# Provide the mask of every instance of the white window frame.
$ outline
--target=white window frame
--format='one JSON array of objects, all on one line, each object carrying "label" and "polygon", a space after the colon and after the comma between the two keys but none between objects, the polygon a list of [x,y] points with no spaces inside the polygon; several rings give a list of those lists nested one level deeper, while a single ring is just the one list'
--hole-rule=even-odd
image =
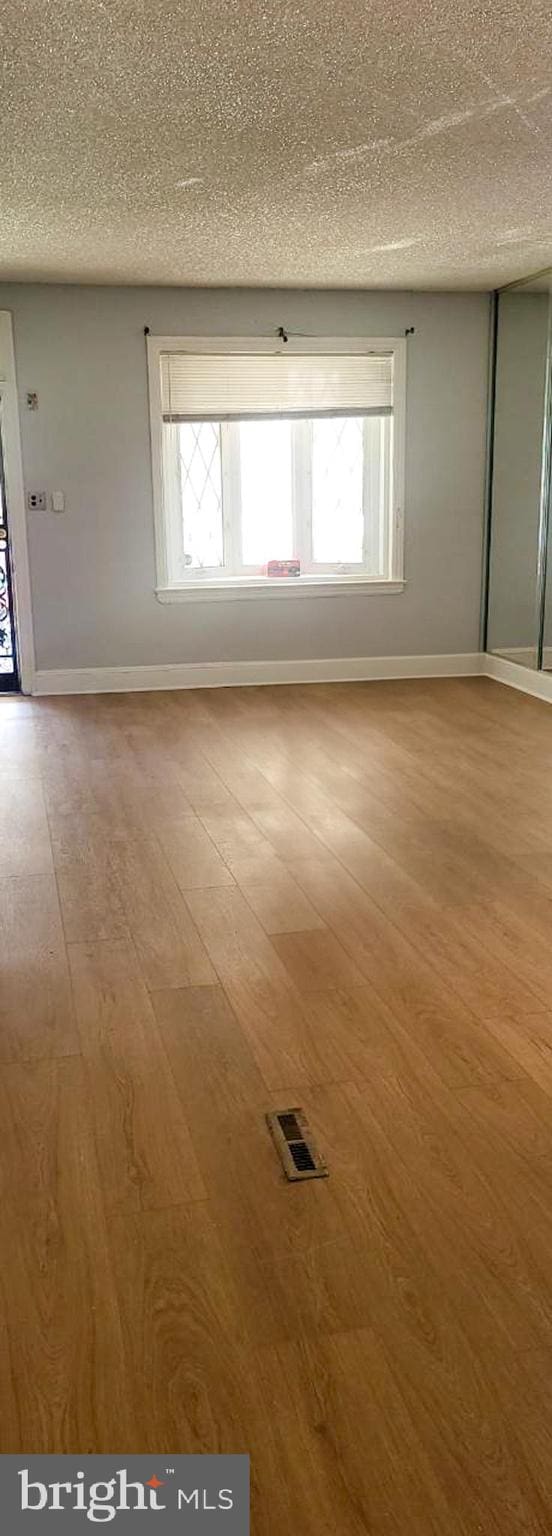
[{"label": "white window frame", "polygon": [[[404,516],[406,393],[406,340],[402,338],[290,338],[286,343],[275,337],[239,337],[153,336],[146,337],[147,350],[156,564],[156,595],[160,602],[254,598],[344,594],[352,588],[359,593],[398,593],[404,589]],[[171,574],[175,568],[175,528],[163,496],[163,422],[161,392],[161,355],[170,351],[193,354],[258,354],[265,355],[306,354],[371,355],[385,353],[393,355],[392,471],[393,481],[393,500],[389,519],[382,520],[382,537],[390,539],[390,550],[381,549],[378,555],[388,563],[389,577],[371,578],[363,567],[345,565],[341,571],[317,565],[297,577],[274,579],[244,570],[236,574],[197,571],[187,579],[175,581]],[[371,486],[371,494],[381,494],[381,486]],[[176,515],[177,500],[173,498],[173,520]],[[369,464],[365,455],[365,473],[370,474]]]}]

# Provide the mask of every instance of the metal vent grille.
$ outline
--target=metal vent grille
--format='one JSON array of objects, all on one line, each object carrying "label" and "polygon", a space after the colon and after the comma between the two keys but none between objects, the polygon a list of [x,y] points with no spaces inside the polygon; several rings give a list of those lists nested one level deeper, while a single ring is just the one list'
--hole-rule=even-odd
[{"label": "metal vent grille", "polygon": [[266,1119],[281,1159],[285,1174],[289,1182],[328,1176],[328,1170],[325,1162],[318,1150],[304,1114],[300,1107],[267,1114]]}]

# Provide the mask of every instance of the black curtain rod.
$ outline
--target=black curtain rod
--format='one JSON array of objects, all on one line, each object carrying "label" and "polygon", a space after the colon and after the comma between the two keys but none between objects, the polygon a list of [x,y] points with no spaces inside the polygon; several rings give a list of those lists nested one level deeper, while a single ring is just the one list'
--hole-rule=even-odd
[{"label": "black curtain rod", "polygon": [[[283,326],[277,327],[276,335],[286,344],[289,340],[290,334]],[[323,339],[318,333],[315,337],[314,333],[303,333],[295,332],[291,334],[299,339]],[[405,328],[404,335],[407,337],[415,333],[415,326]],[[150,333],[150,326],[144,325],[144,335],[147,337]]]}]

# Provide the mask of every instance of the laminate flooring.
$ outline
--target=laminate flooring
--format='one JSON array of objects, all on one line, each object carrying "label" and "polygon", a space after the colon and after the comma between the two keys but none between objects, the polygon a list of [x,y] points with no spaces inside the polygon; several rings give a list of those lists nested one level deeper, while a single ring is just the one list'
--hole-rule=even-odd
[{"label": "laminate flooring", "polygon": [[[481,1536],[548,1536],[552,1527],[552,712],[546,705],[482,678],[0,701],[0,1410],[1,1451],[250,1452],[254,1536]],[[330,1166],[329,1180],[287,1186],[264,1122],[266,1110],[302,1104]]]}]

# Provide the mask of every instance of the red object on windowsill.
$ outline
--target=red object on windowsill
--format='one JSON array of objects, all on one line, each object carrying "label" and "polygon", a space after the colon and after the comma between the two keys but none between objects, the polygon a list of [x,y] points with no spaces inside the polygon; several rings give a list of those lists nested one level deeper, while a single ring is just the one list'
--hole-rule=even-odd
[{"label": "red object on windowsill", "polygon": [[300,559],[295,559],[277,560],[271,560],[267,562],[266,573],[268,577],[299,577],[301,572]]}]

